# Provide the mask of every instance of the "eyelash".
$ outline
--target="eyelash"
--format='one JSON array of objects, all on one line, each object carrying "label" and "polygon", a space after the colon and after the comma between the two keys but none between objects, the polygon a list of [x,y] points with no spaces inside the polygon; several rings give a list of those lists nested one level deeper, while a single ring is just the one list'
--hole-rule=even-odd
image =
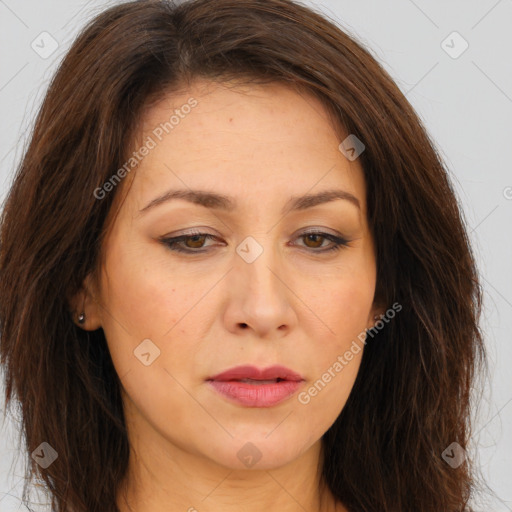
[{"label": "eyelash", "polygon": [[[160,241],[166,246],[173,251],[190,255],[195,254],[208,252],[208,249],[198,250],[194,250],[190,248],[186,249],[177,245],[189,239],[197,237],[205,237],[212,240],[218,238],[213,235],[206,233],[195,232],[184,235],[168,238],[161,238]],[[348,246],[348,240],[331,234],[319,231],[307,231],[298,236],[299,238],[311,235],[316,235],[331,241],[334,245],[326,249],[318,250],[311,249],[311,252],[316,253],[331,253]]]}]

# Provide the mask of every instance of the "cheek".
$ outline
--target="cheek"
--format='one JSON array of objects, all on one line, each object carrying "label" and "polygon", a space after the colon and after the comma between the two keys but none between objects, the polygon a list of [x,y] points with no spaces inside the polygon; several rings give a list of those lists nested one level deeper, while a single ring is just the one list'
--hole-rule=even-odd
[{"label": "cheek", "polygon": [[174,272],[165,258],[165,252],[142,245],[127,247],[114,241],[108,254],[102,280],[104,303],[112,318],[106,318],[108,324],[115,320],[134,338],[160,338],[175,325],[193,305],[195,296],[200,292],[199,287],[190,286],[179,273]]},{"label": "cheek", "polygon": [[146,343],[153,359],[162,348],[158,338],[173,325],[175,311],[170,305],[171,290],[162,279],[157,280],[143,252],[134,247],[118,243],[116,236],[112,235],[110,245],[105,249],[106,257],[101,276],[102,325],[113,361],[119,375],[122,376],[128,372],[143,366],[140,360],[136,358],[136,349],[148,338],[156,347]]},{"label": "cheek", "polygon": [[360,245],[354,246],[341,253],[338,262],[334,266],[326,265],[326,270],[322,273],[318,272],[314,277],[304,282],[301,296],[308,297],[305,301],[314,314],[323,321],[329,344],[339,348],[365,330],[374,299],[376,280],[376,265],[372,247],[366,238]]},{"label": "cheek", "polygon": [[311,339],[315,340],[315,347],[308,347],[310,370],[306,387],[297,395],[298,412],[314,432],[324,432],[332,425],[343,409],[351,392],[359,370],[364,348],[364,337],[357,338],[359,334],[364,332],[370,303],[369,294],[361,292],[356,286],[353,290],[351,287],[333,292],[331,299],[326,301],[320,310],[325,322],[334,333],[322,329],[322,335]]},{"label": "cheek", "polygon": [[369,277],[367,273],[347,273],[330,281],[328,285],[323,287],[322,291],[310,297],[308,305],[311,309],[325,324],[324,331],[328,332],[327,340],[329,344],[339,350],[365,330],[372,306],[375,288],[375,281]]},{"label": "cheek", "polygon": [[314,322],[317,327],[310,330],[310,339],[315,340],[315,350],[311,352],[312,373],[309,385],[298,399],[311,412],[333,421],[342,409],[350,393],[358,373],[364,348],[365,331],[373,300],[375,285],[371,272],[362,268],[360,272],[344,273],[324,286],[322,292],[311,296],[308,305],[322,321],[322,323]]},{"label": "cheek", "polygon": [[[181,418],[190,418],[191,409],[200,417],[201,411],[180,383],[185,382],[194,369],[194,340],[185,335],[194,329],[194,307],[203,292],[201,287],[187,288],[184,277],[163,268],[169,264],[158,255],[159,261],[147,250],[123,247],[119,244],[113,244],[107,257],[102,278],[104,308],[103,327],[111,356],[125,392],[131,403],[144,417],[155,420],[163,428],[171,422],[177,427]],[[185,341],[180,344],[170,344],[177,338]]]},{"label": "cheek", "polygon": [[[114,364],[119,375],[136,375],[142,370],[149,370],[141,377],[150,379],[151,383],[144,384],[149,389],[160,389],[164,386],[173,388],[174,384],[166,369],[180,381],[189,378],[199,353],[197,349],[202,337],[202,331],[208,323],[207,315],[212,308],[208,291],[214,287],[218,277],[210,275],[192,276],[175,270],[165,252],[141,246],[126,247],[121,244],[112,243],[106,259],[102,277],[103,328]],[[147,368],[137,356],[149,353],[145,360],[153,361]]]}]

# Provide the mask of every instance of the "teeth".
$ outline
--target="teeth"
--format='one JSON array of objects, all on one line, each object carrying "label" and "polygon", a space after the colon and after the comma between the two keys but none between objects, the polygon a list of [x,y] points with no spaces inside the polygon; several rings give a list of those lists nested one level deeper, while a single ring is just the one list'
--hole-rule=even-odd
[{"label": "teeth", "polygon": [[258,385],[265,384],[270,384],[278,382],[278,379],[263,380],[249,379],[240,379],[239,382],[254,384]]}]

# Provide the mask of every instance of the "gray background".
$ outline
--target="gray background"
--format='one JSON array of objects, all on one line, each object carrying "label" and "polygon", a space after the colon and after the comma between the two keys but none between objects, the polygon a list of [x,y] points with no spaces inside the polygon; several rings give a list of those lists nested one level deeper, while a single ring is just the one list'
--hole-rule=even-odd
[{"label": "gray background", "polygon": [[[510,168],[512,101],[512,0],[453,0],[449,1],[395,0],[385,2],[374,0],[314,0],[307,3],[324,12],[369,48],[394,78],[421,117],[444,158],[463,206],[480,268],[485,292],[485,308],[482,323],[491,362],[490,378],[484,381],[483,399],[477,411],[471,453],[476,457],[490,488],[475,504],[476,510],[512,511],[512,393],[510,365],[512,352],[509,333],[512,329],[512,239],[511,235],[512,205],[512,175]],[[22,153],[26,130],[30,126],[55,67],[86,20],[104,8],[118,2],[63,0],[0,0],[0,201],[5,197],[16,163]],[[27,510],[19,503],[23,461],[15,459],[19,419],[8,416],[0,430],[0,512]],[[43,53],[51,51],[52,37],[59,46],[49,57]]]}]

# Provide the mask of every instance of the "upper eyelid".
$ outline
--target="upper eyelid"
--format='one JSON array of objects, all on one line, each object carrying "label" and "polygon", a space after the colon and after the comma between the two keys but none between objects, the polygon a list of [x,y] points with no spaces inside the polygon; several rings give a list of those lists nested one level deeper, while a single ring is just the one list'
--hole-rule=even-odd
[{"label": "upper eyelid", "polygon": [[[199,230],[202,228],[195,229],[191,227],[191,231],[178,232],[177,234],[168,235],[164,235],[161,239],[166,239],[177,238],[185,236],[202,236],[207,235],[212,237],[219,238],[217,234],[205,231]],[[328,235],[340,238],[346,239],[346,237],[340,233],[327,231],[327,228],[317,227],[309,227],[300,232],[295,236],[302,236],[308,234],[319,234]]]}]

